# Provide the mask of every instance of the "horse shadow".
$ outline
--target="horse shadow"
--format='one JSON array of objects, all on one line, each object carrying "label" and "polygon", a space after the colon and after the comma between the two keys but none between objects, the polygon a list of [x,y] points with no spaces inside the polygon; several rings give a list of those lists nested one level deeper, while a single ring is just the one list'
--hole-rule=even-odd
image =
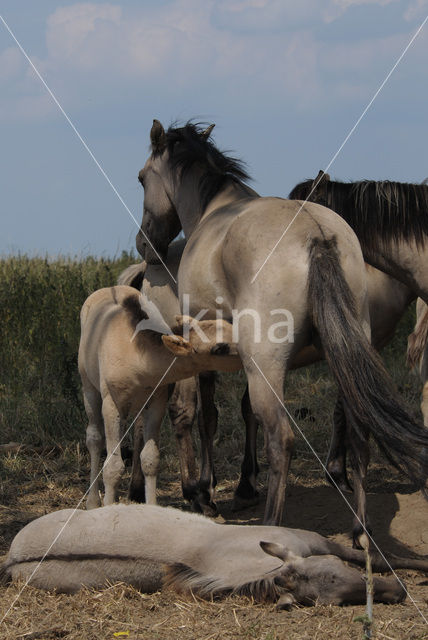
[{"label": "horse shadow", "polygon": [[[350,507],[354,508],[352,493],[341,494],[335,489],[327,485],[310,487],[300,484],[295,484],[288,487],[286,493],[285,506],[282,524],[291,528],[313,530],[325,536],[334,538],[344,544],[351,544],[353,514]],[[391,525],[400,510],[400,503],[395,492],[388,492],[388,486],[383,483],[381,492],[367,493],[367,505],[374,541],[382,552],[403,557],[426,557],[419,554],[412,548],[414,540],[406,541],[408,531],[419,523],[412,524],[411,519],[399,528],[399,538],[396,531],[391,532]],[[239,512],[233,512],[231,501],[219,501],[218,505],[222,518],[227,524],[242,524],[259,525],[263,524],[263,516],[265,496],[261,494],[259,504]],[[415,494],[415,489],[410,485],[391,485],[396,492],[398,488],[400,494]],[[426,504],[421,495],[420,504]]]}]

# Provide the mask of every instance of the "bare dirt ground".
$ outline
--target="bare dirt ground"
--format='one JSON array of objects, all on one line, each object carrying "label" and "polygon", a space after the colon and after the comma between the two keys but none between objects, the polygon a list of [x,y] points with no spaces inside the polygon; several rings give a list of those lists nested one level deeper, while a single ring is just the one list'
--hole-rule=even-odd
[{"label": "bare dirt ground", "polygon": [[[225,638],[275,640],[286,638],[291,640],[363,639],[362,623],[355,619],[364,614],[364,607],[320,606],[277,612],[273,605],[256,605],[246,598],[231,597],[220,601],[210,602],[169,592],[142,594],[120,583],[100,592],[84,591],[72,596],[44,592],[18,584],[0,587],[0,619],[6,616],[0,627],[0,639],[47,640],[58,638],[77,640],[128,638],[132,640],[169,640],[184,639],[213,640]],[[87,460],[78,451],[50,457],[10,454],[1,463],[6,471],[1,484],[0,529],[0,554],[5,554],[14,535],[30,520],[55,509],[76,506],[87,486]],[[400,484],[397,474],[376,466],[370,477],[368,505],[376,540],[383,551],[405,556],[428,556],[428,503],[408,485]],[[318,470],[314,473],[314,462],[294,461],[288,490],[284,521],[288,526],[312,529],[348,544],[352,516],[337,492],[325,484]],[[421,640],[428,637],[428,577],[409,571],[397,571],[405,582],[410,595],[402,605],[375,605],[373,638]],[[230,511],[234,477],[220,484],[217,500],[220,513],[219,522],[259,524],[262,518],[264,499],[255,507],[237,514]],[[160,503],[184,507],[176,474],[166,472],[161,480]]]}]

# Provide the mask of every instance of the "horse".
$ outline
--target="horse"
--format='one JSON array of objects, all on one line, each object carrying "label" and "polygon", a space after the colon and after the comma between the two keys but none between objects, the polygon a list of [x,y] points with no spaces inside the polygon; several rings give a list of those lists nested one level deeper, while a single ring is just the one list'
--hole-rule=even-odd
[{"label": "horse", "polygon": [[[99,589],[116,582],[123,582],[146,592],[156,591],[166,585],[182,593],[192,593],[208,598],[232,593],[249,596],[256,602],[276,602],[278,608],[288,608],[294,604],[308,605],[323,604],[364,604],[366,599],[366,584],[363,576],[357,569],[347,566],[344,561],[364,567],[366,553],[339,544],[311,531],[279,527],[218,524],[202,515],[189,513],[168,507],[120,504],[103,507],[94,511],[65,509],[45,515],[27,524],[14,538],[4,564],[0,568],[0,582],[24,580],[34,587],[74,594],[83,587]],[[373,581],[375,601],[393,604],[404,600],[406,593],[405,586],[394,577],[375,577]],[[385,558],[376,555],[372,559],[374,571],[387,571],[392,568],[411,568],[428,572],[428,561],[423,559]]]},{"label": "horse", "polygon": [[[213,375],[206,374],[203,379],[207,391],[200,396],[204,405],[202,417],[213,416],[211,421],[198,420],[201,443],[202,464],[200,481],[196,482],[196,467],[191,436],[192,423],[196,412],[196,387],[195,378],[178,382],[169,403],[169,415],[177,438],[183,496],[191,503],[192,509],[211,516],[218,512],[214,499],[216,479],[213,462],[213,441],[217,426],[217,412],[213,400],[214,390],[209,387],[215,384]],[[408,287],[382,272],[366,264],[369,309],[372,343],[380,351],[393,337],[397,324],[414,297]],[[144,295],[154,302],[164,318],[171,322],[179,310],[179,305],[176,282],[170,276],[176,278],[179,264],[185,245],[185,240],[181,239],[172,243],[165,261],[168,271],[161,265],[147,265],[145,261],[130,266],[121,273],[118,279],[118,284],[127,284],[143,291]],[[247,386],[242,401],[242,413],[246,428],[245,449],[240,479],[233,498],[233,510],[241,510],[259,501],[256,481],[259,470],[256,447],[257,423],[249,405]],[[326,465],[326,479],[343,491],[352,491],[346,472],[346,448],[344,444],[346,427],[340,402],[333,415],[333,433]],[[322,360],[323,354],[313,347],[298,355],[290,368],[295,369]],[[134,453],[137,463],[134,467],[131,483],[130,498],[136,501],[145,502],[136,491],[134,478],[142,476],[139,461],[139,443],[135,444]],[[423,405],[424,419],[428,420],[428,406]],[[144,483],[140,492],[144,497]]]},{"label": "horse", "polygon": [[[213,461],[213,447],[214,437],[217,430],[218,412],[214,402],[215,382],[215,373],[208,371],[200,374],[198,378],[190,378],[176,383],[168,405],[169,414],[178,447],[178,455],[180,466],[183,497],[190,502],[193,510],[208,516],[217,515],[217,507],[214,499],[216,482]],[[145,296],[157,306],[168,325],[174,326],[175,318],[180,312],[176,279],[179,264],[186,241],[182,239],[173,243],[169,248],[165,261],[168,271],[163,266],[151,264],[147,265],[145,261],[128,267],[119,275],[118,284],[125,284],[142,291]],[[242,469],[241,480],[235,492],[234,505],[235,510],[253,505],[258,500],[258,493],[255,487],[255,476],[245,473],[247,468],[255,469],[256,476],[258,472],[255,445],[256,427],[249,400],[247,389],[241,401],[241,409],[246,428],[247,437],[246,452]],[[139,454],[142,444],[141,437],[142,429],[141,420],[134,427],[135,440],[133,457],[134,461],[129,493],[129,498],[134,501],[145,502],[144,480],[139,462]],[[195,457],[191,434],[192,424],[197,413],[201,448],[201,465],[199,481],[197,477]],[[160,426],[163,416],[159,410],[157,417]]]},{"label": "horse", "polygon": [[331,181],[329,175],[321,171],[314,180],[310,179],[296,185],[289,195],[291,199],[309,200],[327,206],[346,220],[358,236],[366,262],[383,271],[405,284],[414,291],[415,295],[423,299],[428,305],[428,272],[426,265],[428,258],[427,238],[428,234],[428,185],[387,181],[367,181],[349,182]]},{"label": "horse", "polygon": [[[105,432],[107,457],[102,470],[105,490],[104,504],[109,505],[117,500],[117,489],[124,467],[119,447],[124,420],[142,413],[141,409],[147,404],[149,409],[145,417],[141,444],[137,452],[145,482],[147,503],[156,503],[156,480],[159,462],[158,438],[160,422],[163,416],[167,400],[167,385],[209,369],[233,371],[242,367],[239,358],[232,345],[216,342],[219,330],[224,338],[231,335],[231,326],[223,320],[207,320],[194,324],[188,340],[173,333],[183,330],[183,324],[191,322],[191,318],[178,317],[173,330],[168,326],[153,304],[144,296],[129,286],[116,286],[97,290],[88,297],[81,309],[81,334],[78,358],[78,367],[82,382],[85,409],[88,417],[86,440],[91,460],[90,483],[87,499],[87,508],[91,509],[100,506],[98,485],[100,456]],[[138,463],[134,452],[134,466]]]},{"label": "horse", "polygon": [[424,417],[424,424],[428,428],[428,307],[422,299],[418,298],[416,305],[416,323],[413,331],[408,338],[407,359],[407,363],[410,368],[417,368],[423,383],[423,387],[421,397],[421,410]]},{"label": "horse", "polygon": [[[339,387],[346,417],[358,506],[353,532],[354,544],[361,544],[366,521],[364,480],[368,459],[368,436],[370,432],[390,461],[405,472],[420,488],[425,488],[428,472],[428,435],[401,405],[380,360],[369,343],[370,327],[365,266],[358,238],[342,218],[322,205],[270,197],[260,197],[245,183],[250,179],[241,162],[220,151],[211,140],[212,125],[205,130],[193,123],[165,130],[159,121],[155,120],[150,133],[151,153],[138,178],[144,189],[144,214],[136,245],[149,264],[165,256],[168,245],[182,228],[187,241],[178,272],[180,306],[188,306],[190,315],[233,320],[237,347],[247,378],[252,409],[264,431],[269,473],[264,524],[277,525],[281,523],[287,474],[293,448],[294,436],[283,401],[283,387],[286,374],[299,350],[312,345],[322,349]],[[290,229],[269,260],[264,260],[286,226]],[[274,315],[282,315],[282,322],[273,323]],[[147,237],[155,250],[145,245]],[[290,317],[294,328],[290,338]]]}]

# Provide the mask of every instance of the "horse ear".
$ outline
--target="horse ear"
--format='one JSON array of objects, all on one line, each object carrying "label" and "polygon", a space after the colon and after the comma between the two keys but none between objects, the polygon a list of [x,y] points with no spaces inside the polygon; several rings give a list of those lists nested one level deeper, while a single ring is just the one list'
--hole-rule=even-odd
[{"label": "horse ear", "polygon": [[156,119],[154,119],[150,134],[151,144],[153,152],[162,152],[166,145],[166,134],[164,129],[161,123]]},{"label": "horse ear", "polygon": [[209,127],[202,132],[200,134],[201,138],[205,141],[209,138],[215,126],[215,124],[211,124]]},{"label": "horse ear", "polygon": [[162,335],[162,339],[164,346],[176,356],[187,356],[193,352],[193,348],[189,341],[185,340],[183,337],[175,335]]},{"label": "horse ear", "polygon": [[313,188],[317,188],[319,187],[324,183],[330,181],[330,176],[322,170],[319,170],[317,177],[314,180],[312,184]]},{"label": "horse ear", "polygon": [[277,543],[271,542],[260,541],[260,546],[264,552],[270,555],[278,558],[284,561],[289,560],[293,554],[283,545]]}]

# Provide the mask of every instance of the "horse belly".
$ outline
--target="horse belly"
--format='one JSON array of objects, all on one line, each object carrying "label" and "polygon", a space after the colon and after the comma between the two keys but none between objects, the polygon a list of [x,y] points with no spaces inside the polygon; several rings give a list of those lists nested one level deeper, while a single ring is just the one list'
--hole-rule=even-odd
[{"label": "horse belly", "polygon": [[103,559],[65,560],[52,559],[43,561],[40,565],[37,561],[20,563],[12,566],[8,571],[13,581],[18,580],[26,580],[32,586],[48,590],[55,590],[61,593],[75,593],[83,587],[100,589],[110,584],[120,582],[131,585],[144,592],[151,592],[159,590],[162,586],[163,573],[162,564],[140,558],[130,559],[104,558]]}]

